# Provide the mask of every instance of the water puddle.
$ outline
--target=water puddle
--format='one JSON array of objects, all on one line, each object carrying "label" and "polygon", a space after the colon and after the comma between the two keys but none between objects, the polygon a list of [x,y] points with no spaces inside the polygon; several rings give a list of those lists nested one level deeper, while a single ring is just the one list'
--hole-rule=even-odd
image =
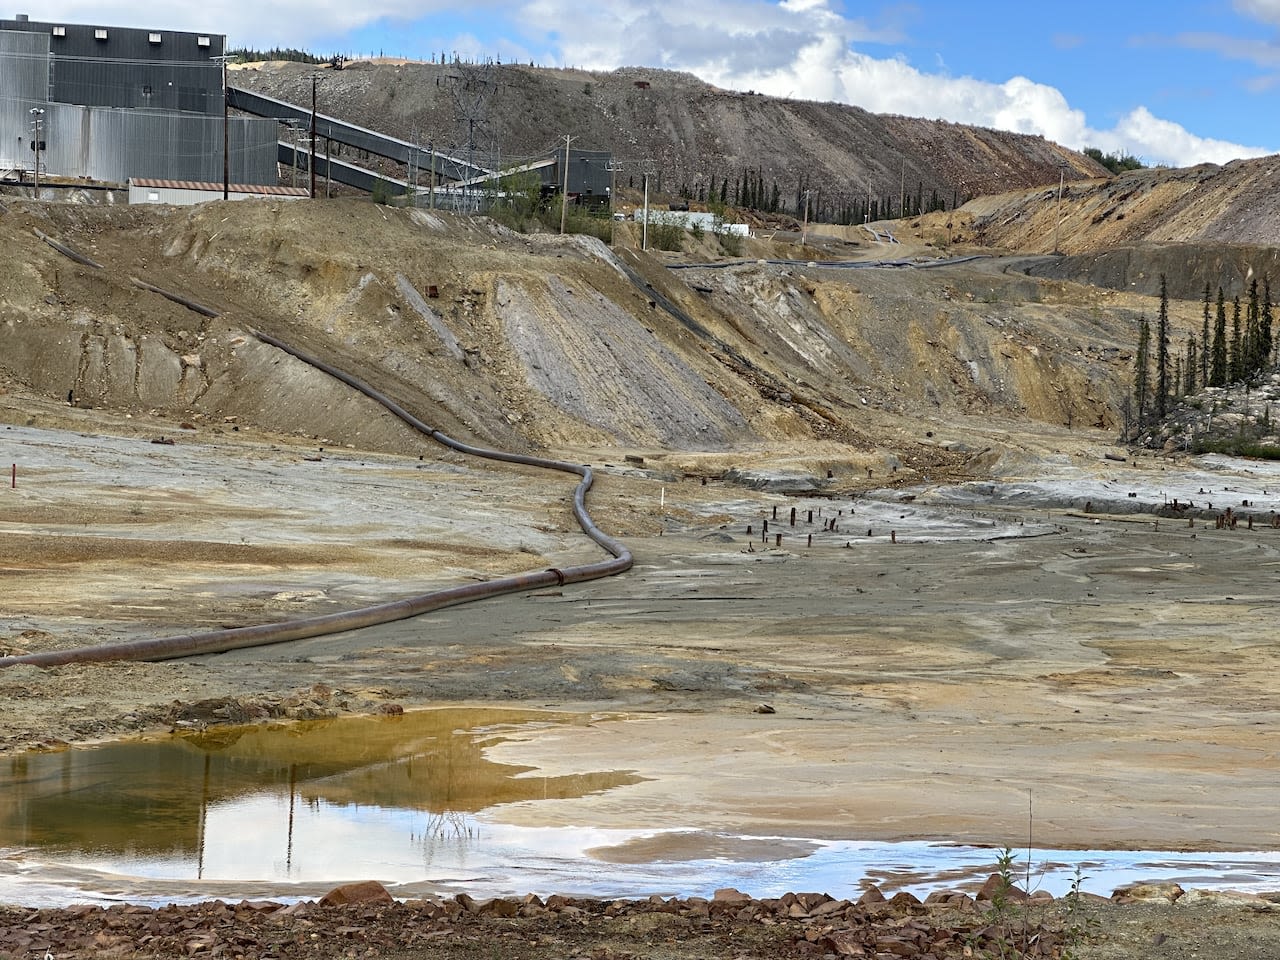
[{"label": "water puddle", "polygon": [[[347,880],[378,878],[401,897],[468,892],[477,897],[561,893],[586,896],[705,895],[729,885],[761,897],[808,889],[855,899],[868,883],[925,894],[935,889],[975,889],[995,867],[996,850],[948,844],[821,841],[790,837],[752,837],[701,831],[518,827],[497,822],[492,811],[503,804],[582,797],[640,781],[633,773],[615,771],[552,777],[485,759],[485,746],[529,725],[586,724],[593,718],[519,711],[461,709],[417,712],[395,717],[348,718],[272,727],[246,727],[0,760],[0,901],[36,905],[112,900],[157,904],[223,897],[312,898]],[[1061,895],[1080,867],[1087,890],[1107,894],[1127,881],[1165,879],[1205,888],[1274,889],[1280,853],[1223,854],[1074,851],[1034,851],[1031,885]]]}]

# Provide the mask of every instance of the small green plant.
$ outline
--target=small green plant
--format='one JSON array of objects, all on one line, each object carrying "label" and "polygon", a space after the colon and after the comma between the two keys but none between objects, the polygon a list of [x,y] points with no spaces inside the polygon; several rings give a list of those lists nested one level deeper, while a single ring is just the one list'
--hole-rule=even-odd
[{"label": "small green plant", "polygon": [[683,221],[649,223],[649,242],[651,246],[661,250],[678,252],[682,250],[685,228]]},{"label": "small green plant", "polygon": [[742,236],[725,231],[718,234],[719,242],[721,250],[728,256],[738,257],[742,255],[743,251]]},{"label": "small green plant", "polygon": [[1064,943],[1061,955],[1062,960],[1078,960],[1077,946],[1092,934],[1099,924],[1098,919],[1088,909],[1086,903],[1081,895],[1083,882],[1089,878],[1083,875],[1081,866],[1077,865],[1068,892],[1063,898],[1065,909],[1063,935]]},{"label": "small green plant", "polygon": [[[1014,879],[1015,855],[1012,848],[1006,846],[997,857],[997,884],[992,896],[986,916],[991,944],[996,950],[995,956],[1001,958],[1019,958],[1025,956],[1029,920],[1027,912],[1014,897],[1015,886]],[[1030,871],[1030,860],[1026,869]]]}]

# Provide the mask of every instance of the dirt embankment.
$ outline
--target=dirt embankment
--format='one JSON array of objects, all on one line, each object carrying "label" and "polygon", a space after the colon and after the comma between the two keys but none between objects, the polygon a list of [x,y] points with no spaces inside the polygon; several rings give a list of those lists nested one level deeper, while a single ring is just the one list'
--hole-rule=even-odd
[{"label": "dirt embankment", "polygon": [[[594,240],[516,235],[483,221],[340,200],[321,204],[260,203],[166,211],[12,204],[0,225],[18,268],[0,277],[0,376],[12,391],[119,413],[151,413],[216,434],[247,424],[325,444],[391,451],[406,448],[408,432],[332,382],[253,339],[250,331],[262,328],[382,383],[444,431],[502,447],[625,446],[709,451],[756,443],[839,440],[853,470],[892,457],[939,472],[964,466],[927,435],[954,415],[1029,417],[1046,423],[1116,428],[1136,316],[1154,313],[1150,299],[1010,273],[1000,261],[943,268],[846,270],[742,264],[726,269],[670,272],[665,257],[623,252],[642,282],[633,284],[608,249]],[[105,264],[101,271],[73,263],[36,238],[34,228],[59,237]],[[132,278],[181,292],[221,314],[207,319],[134,284]]]}]

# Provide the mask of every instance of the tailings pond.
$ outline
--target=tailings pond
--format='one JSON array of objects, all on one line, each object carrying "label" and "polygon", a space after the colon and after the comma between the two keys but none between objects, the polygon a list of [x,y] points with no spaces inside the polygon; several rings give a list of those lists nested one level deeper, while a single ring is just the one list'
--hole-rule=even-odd
[{"label": "tailings pond", "polygon": [[[531,768],[496,764],[485,758],[485,747],[531,725],[610,723],[610,718],[498,710],[440,709],[406,714],[188,732],[159,739],[0,759],[0,901],[35,905],[114,900],[159,904],[222,897],[311,898],[344,881],[377,878],[402,897],[469,891],[474,896],[564,893],[597,896],[706,895],[731,885],[757,896],[776,896],[789,890],[819,890],[850,898],[871,882],[895,890],[975,889],[994,868],[997,851],[938,842],[882,843],[743,836],[680,829],[637,831],[615,829],[511,826],[502,822],[502,807],[514,803],[547,803],[625,789],[640,779],[626,770],[548,777]],[[1172,879],[1189,886],[1263,890],[1273,887],[1280,856],[1266,853],[1215,854],[1036,850],[1031,853],[1032,885],[1061,894],[1079,867],[1087,889],[1104,893],[1134,880]]]}]

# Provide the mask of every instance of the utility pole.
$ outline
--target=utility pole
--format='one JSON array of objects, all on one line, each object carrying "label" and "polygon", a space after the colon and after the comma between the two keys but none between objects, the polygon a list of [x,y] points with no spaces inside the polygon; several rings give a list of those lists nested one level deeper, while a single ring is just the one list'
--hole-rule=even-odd
[{"label": "utility pole", "polygon": [[429,202],[429,208],[435,210],[436,159],[434,147],[434,140],[429,140],[429,147],[431,156],[430,173]]},{"label": "utility pole", "polygon": [[565,142],[564,163],[564,170],[562,194],[562,211],[560,229],[561,236],[565,233],[567,217],[569,176],[570,154],[569,148],[572,141],[578,138],[567,135],[564,138]]},{"label": "utility pole", "polygon": [[806,189],[804,192],[804,201],[803,222],[801,238],[801,243],[802,247],[806,245],[807,239],[807,228],[809,209],[809,197],[810,191]]},{"label": "utility pole", "polygon": [[622,169],[622,164],[611,157],[607,164],[606,168],[610,173],[610,197],[609,208],[611,223],[615,214],[616,192],[616,174],[618,170]]},{"label": "utility pole", "polygon": [[222,97],[223,113],[223,200],[229,199],[229,120],[228,97],[227,64],[231,57],[227,55],[220,55],[210,58],[221,62]]},{"label": "utility pole", "polygon": [[310,183],[310,199],[316,199],[316,126],[317,104],[317,86],[319,78],[313,74],[311,89],[310,145],[310,159],[309,163]]},{"label": "utility pole", "polygon": [[42,143],[42,130],[43,126],[42,119],[45,112],[43,108],[33,107],[30,111],[33,118],[33,126],[34,138],[32,144],[34,155],[34,199],[39,199],[40,154]]},{"label": "utility pole", "polygon": [[647,251],[647,234],[649,218],[649,202],[648,179],[649,175],[647,171],[642,174],[643,182],[643,212],[642,235],[642,251]]},{"label": "utility pole", "polygon": [[902,161],[900,180],[900,216],[905,218],[906,214],[905,205],[905,157]]}]

